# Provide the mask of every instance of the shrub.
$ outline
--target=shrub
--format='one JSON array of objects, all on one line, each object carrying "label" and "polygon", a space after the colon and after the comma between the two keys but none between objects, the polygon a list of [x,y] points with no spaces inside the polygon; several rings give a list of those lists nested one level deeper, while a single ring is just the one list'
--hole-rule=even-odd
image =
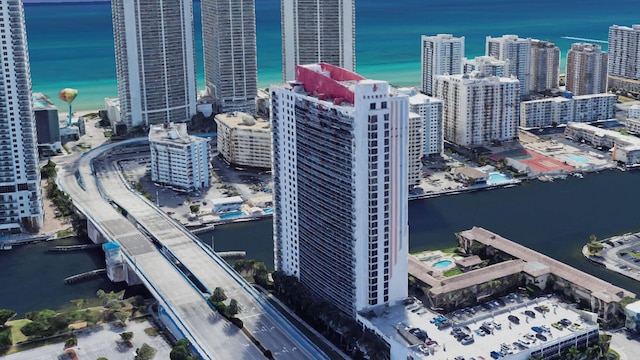
[{"label": "shrub", "polygon": [[243,322],[242,320],[238,318],[233,317],[229,319],[231,323],[238,327],[240,329],[244,328],[243,327]]}]

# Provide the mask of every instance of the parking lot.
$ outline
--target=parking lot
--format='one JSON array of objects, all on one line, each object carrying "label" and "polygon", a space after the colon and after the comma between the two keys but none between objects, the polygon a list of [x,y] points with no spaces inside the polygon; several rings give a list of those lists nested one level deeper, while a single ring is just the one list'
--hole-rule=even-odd
[{"label": "parking lot", "polygon": [[543,297],[531,300],[516,294],[509,295],[474,306],[458,310],[446,315],[439,314],[426,308],[415,299],[403,306],[391,307],[371,322],[394,335],[399,342],[407,345],[414,357],[429,359],[483,359],[498,358],[513,354],[519,354],[525,358],[534,350],[556,342],[561,339],[596,330],[598,325],[581,318],[572,306],[555,297]]}]

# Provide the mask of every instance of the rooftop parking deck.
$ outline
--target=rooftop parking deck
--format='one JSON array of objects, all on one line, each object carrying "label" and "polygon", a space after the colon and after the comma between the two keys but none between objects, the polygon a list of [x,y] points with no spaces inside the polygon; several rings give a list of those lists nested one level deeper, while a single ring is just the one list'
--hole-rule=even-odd
[{"label": "rooftop parking deck", "polygon": [[[500,353],[501,349],[511,359],[528,359],[531,354],[542,349],[549,349],[560,343],[573,344],[577,338],[584,338],[588,334],[597,337],[598,325],[584,317],[569,304],[563,302],[555,297],[544,297],[531,300],[513,294],[485,303],[474,308],[468,308],[446,315],[452,325],[439,330],[437,324],[442,316],[416,303],[404,306],[400,305],[387,308],[382,314],[369,320],[385,334],[406,347],[415,359],[453,359],[460,355],[467,359],[492,359],[491,352]],[[416,333],[416,328],[426,332],[429,340],[419,345],[414,341],[406,341],[410,337],[405,332]],[[458,340],[453,336],[454,330],[467,335],[467,340],[462,340],[465,335],[460,335]],[[563,320],[571,326],[559,325]],[[483,325],[487,332],[480,329]]]}]

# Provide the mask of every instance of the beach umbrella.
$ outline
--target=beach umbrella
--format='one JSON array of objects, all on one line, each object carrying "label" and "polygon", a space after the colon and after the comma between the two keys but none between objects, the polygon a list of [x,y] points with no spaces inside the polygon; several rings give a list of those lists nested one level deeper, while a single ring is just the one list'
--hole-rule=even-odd
[{"label": "beach umbrella", "polygon": [[65,102],[69,105],[68,114],[68,125],[70,126],[72,123],[72,102],[74,101],[78,94],[78,89],[66,88],[60,91],[58,96],[60,100],[61,100]]}]

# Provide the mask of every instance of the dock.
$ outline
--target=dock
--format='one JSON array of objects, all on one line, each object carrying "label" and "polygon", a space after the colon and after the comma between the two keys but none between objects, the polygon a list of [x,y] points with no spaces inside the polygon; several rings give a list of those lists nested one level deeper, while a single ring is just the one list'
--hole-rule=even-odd
[{"label": "dock", "polygon": [[67,252],[84,250],[89,249],[97,248],[101,247],[101,244],[83,244],[81,245],[60,246],[56,246],[48,249],[48,252]]},{"label": "dock", "polygon": [[93,279],[105,274],[106,274],[106,269],[98,269],[91,271],[71,276],[64,279],[64,283],[67,284],[73,284],[82,281]]}]

